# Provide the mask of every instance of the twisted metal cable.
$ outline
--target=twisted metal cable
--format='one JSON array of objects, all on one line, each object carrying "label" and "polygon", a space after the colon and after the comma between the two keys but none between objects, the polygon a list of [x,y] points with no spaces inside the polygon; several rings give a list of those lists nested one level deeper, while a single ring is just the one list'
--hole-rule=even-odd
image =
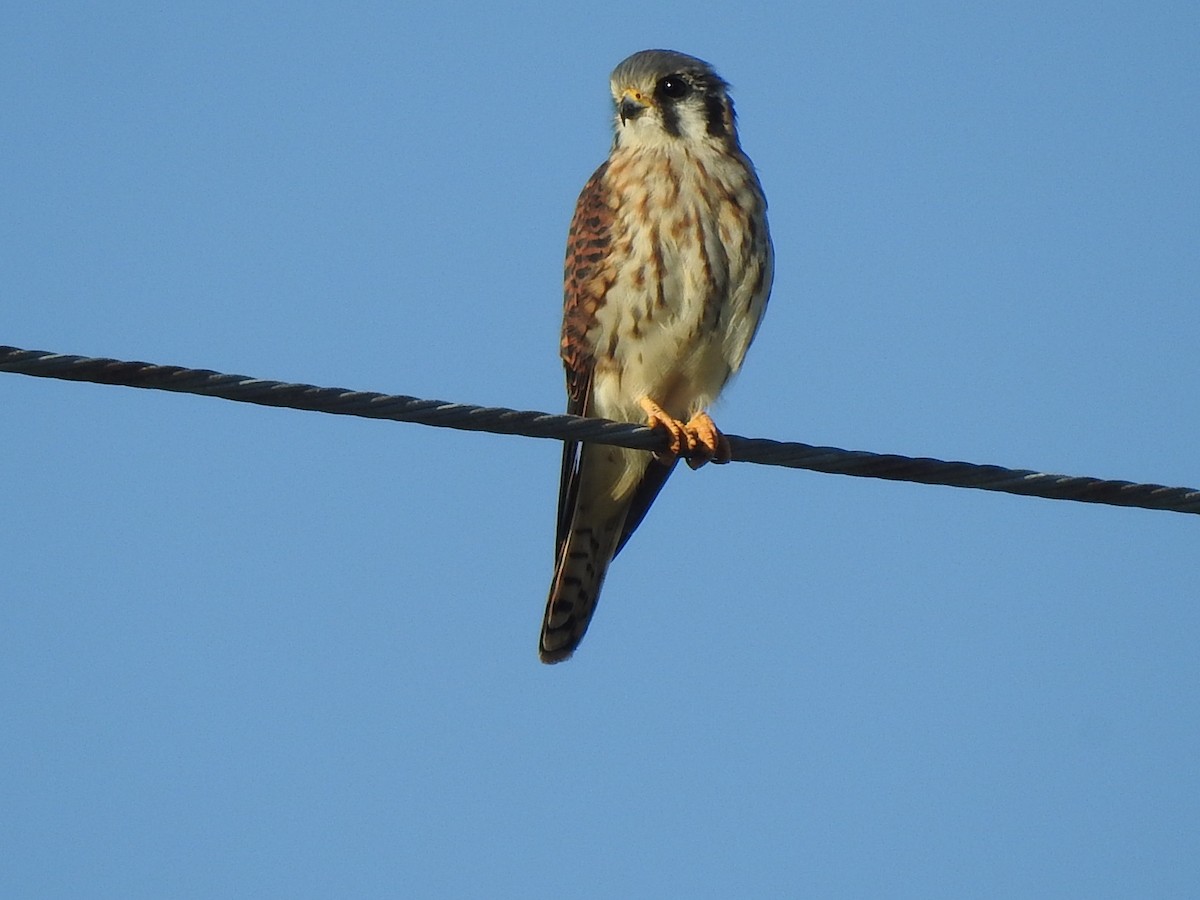
[{"label": "twisted metal cable", "polygon": [[[267,406],[414,423],[465,430],[563,440],[589,441],[642,450],[666,449],[666,435],[643,426],[604,420],[456,403],[387,394],[258,379],[247,376],[141,362],[67,355],[0,346],[0,370],[24,375],[203,395]],[[984,490],[1051,499],[1200,514],[1200,490],[1012,469],[999,466],[884,454],[728,435],[733,460],[835,474]]]}]

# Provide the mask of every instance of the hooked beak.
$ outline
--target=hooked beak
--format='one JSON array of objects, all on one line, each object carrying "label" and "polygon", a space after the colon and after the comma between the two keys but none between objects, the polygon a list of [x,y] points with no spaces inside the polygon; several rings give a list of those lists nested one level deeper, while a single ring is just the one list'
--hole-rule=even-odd
[{"label": "hooked beak", "polygon": [[639,98],[631,92],[625,92],[618,103],[618,111],[619,117],[623,125],[629,120],[637,117],[647,108],[647,104],[641,102]]}]

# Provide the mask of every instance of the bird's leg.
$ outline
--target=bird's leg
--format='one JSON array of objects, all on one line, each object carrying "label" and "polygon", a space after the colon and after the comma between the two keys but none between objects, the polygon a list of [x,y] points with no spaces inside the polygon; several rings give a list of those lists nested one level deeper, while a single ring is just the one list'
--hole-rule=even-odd
[{"label": "bird's leg", "polygon": [[710,461],[719,464],[729,463],[731,459],[731,448],[728,440],[717,428],[710,416],[703,410],[694,415],[684,428],[691,442],[693,451],[695,455],[687,460],[689,467],[696,469]]},{"label": "bird's leg", "polygon": [[693,449],[691,436],[686,425],[664,411],[655,401],[648,397],[643,397],[639,402],[647,416],[647,428],[662,428],[668,432],[672,442],[666,450],[656,452],[655,457],[660,463],[671,466],[680,455],[687,456]]}]

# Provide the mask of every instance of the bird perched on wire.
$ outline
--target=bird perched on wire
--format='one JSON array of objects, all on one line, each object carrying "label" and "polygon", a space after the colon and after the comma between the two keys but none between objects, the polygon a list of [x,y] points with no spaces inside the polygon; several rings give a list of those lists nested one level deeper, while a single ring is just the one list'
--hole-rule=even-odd
[{"label": "bird perched on wire", "polygon": [[741,150],[726,82],[705,61],[670,50],[645,50],[626,58],[611,74],[611,89],[615,107],[615,136],[608,159],[596,170],[581,192],[569,231],[565,270],[565,301],[561,344],[570,414],[645,423],[670,435],[669,449],[661,454],[570,441],[564,447],[558,509],[556,565],[539,641],[540,660],[551,664],[570,657],[588,628],[608,566],[642,519],[681,456],[694,468],[708,461],[729,462],[729,445],[706,411],[743,360],[764,312],[773,279],[773,254],[766,217],[766,201],[751,161]]}]

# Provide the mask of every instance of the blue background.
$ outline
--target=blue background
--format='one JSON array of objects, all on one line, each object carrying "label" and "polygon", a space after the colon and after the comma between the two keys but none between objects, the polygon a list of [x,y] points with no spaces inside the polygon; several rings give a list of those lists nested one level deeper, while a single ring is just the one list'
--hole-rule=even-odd
[{"label": "blue background", "polygon": [[[541,667],[534,646],[552,566],[557,444],[260,408],[194,397],[0,375],[0,895],[52,897],[373,896],[1193,896],[1200,887],[1200,612],[1195,518],[737,465],[678,474],[611,573],[594,625],[574,661]],[[0,17],[0,343],[476,403],[558,411],[564,402],[557,348],[562,250],[575,196],[609,145],[608,71],[630,51],[663,45],[708,58],[733,84],[746,146],[768,194],[779,266],[772,303],[744,371],[715,412],[730,433],[1170,484],[1200,484],[1200,7],[1194,3],[642,4],[11,4]]]}]

